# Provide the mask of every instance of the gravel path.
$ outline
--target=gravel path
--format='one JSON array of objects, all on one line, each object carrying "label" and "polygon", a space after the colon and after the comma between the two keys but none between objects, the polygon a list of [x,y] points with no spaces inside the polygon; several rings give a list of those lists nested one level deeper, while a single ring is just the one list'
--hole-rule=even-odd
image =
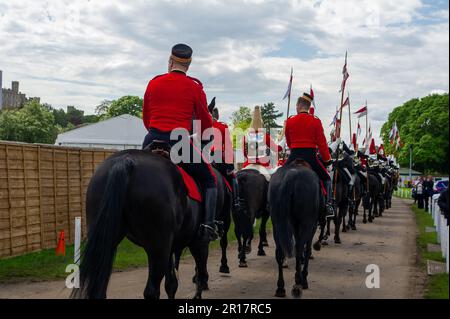
[{"label": "gravel path", "polygon": [[[423,276],[416,266],[417,251],[416,246],[416,238],[417,232],[414,217],[407,201],[394,198],[392,208],[385,212],[384,216],[375,220],[373,224],[362,224],[362,211],[358,217],[358,230],[342,234],[342,244],[334,244],[333,240],[319,252],[313,252],[315,258],[310,263],[309,285],[310,289],[303,291],[303,299],[316,298],[421,298],[423,293]],[[269,245],[266,249],[267,257],[256,257],[256,242],[253,243],[253,251],[248,257],[248,268],[238,268],[236,246],[230,245],[228,251],[229,265],[232,272],[228,275],[219,274],[220,254],[218,250],[211,252],[209,260],[210,290],[203,293],[203,298],[274,298],[277,276],[277,268],[274,256],[274,244],[270,235]],[[12,284],[4,284],[0,286],[0,298],[67,298],[70,292],[64,285],[64,281],[55,281],[51,282],[36,282]],[[139,268],[134,270],[113,273],[108,292],[108,298],[143,298],[143,292],[147,278],[147,268]],[[194,286],[191,282],[194,267],[192,258],[186,258],[180,265],[180,286],[176,298],[191,298],[194,293]],[[377,264],[380,270],[380,289],[368,289],[365,284],[368,275],[365,271],[368,264]],[[294,260],[289,260],[289,268],[285,270],[286,289],[289,295],[294,279]],[[161,298],[167,298],[163,289]]]}]

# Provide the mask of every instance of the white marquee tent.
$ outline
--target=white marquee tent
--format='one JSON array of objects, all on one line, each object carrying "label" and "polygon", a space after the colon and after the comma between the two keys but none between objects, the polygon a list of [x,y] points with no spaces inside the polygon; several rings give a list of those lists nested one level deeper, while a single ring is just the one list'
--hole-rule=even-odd
[{"label": "white marquee tent", "polygon": [[55,143],[56,145],[72,147],[93,148],[115,149],[119,150],[128,149],[140,149],[145,136],[147,132],[143,124],[142,119],[131,115],[125,114],[96,123],[80,127],[75,129],[58,135]]}]

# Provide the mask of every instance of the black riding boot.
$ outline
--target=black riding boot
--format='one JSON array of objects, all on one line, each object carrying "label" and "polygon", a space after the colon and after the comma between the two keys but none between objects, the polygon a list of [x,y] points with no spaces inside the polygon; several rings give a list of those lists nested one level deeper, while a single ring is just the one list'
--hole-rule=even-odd
[{"label": "black riding boot", "polygon": [[217,194],[217,188],[208,188],[205,190],[204,199],[205,210],[204,221],[201,226],[201,230],[202,240],[207,242],[216,240],[218,238],[218,234],[216,229],[215,216],[216,212]]},{"label": "black riding boot", "polygon": [[326,218],[333,218],[335,215],[335,205],[334,201],[332,197],[332,188],[331,181],[326,181],[325,184],[327,194],[326,203]]}]

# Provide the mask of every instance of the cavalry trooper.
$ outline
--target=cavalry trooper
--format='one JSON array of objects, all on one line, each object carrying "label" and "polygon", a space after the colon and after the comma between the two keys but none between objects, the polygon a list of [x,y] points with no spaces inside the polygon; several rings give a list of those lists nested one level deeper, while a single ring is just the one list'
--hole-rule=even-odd
[{"label": "cavalry trooper", "polygon": [[235,211],[239,211],[240,206],[238,182],[234,170],[234,153],[228,125],[226,123],[219,121],[219,111],[217,107],[215,107],[215,97],[209,107],[213,118],[213,128],[215,128],[213,145],[211,149],[211,154],[214,160],[214,166],[226,179],[232,187],[233,199],[233,206]]},{"label": "cavalry trooper", "polygon": [[[212,119],[207,107],[207,101],[201,81],[186,75],[191,63],[193,50],[186,44],[177,44],[172,49],[168,64],[168,73],[157,76],[149,82],[144,96],[143,111],[143,122],[148,131],[143,144],[144,149],[156,140],[166,142],[173,146],[181,139],[171,139],[171,132],[179,132],[183,130],[189,134],[193,134],[193,119],[200,121],[201,129],[200,135],[202,137],[204,130],[212,128]],[[199,183],[203,193],[204,209],[204,219],[200,228],[200,234],[205,242],[218,239],[218,234],[216,229],[215,216],[217,197],[216,177],[210,165],[190,138],[189,143],[189,158],[183,158],[180,166]],[[210,139],[201,142],[209,143]]]},{"label": "cavalry trooper", "polygon": [[[269,182],[273,170],[278,162],[278,155],[282,150],[281,146],[277,145],[268,132],[264,127],[261,112],[260,106],[255,106],[252,120],[249,131],[243,139],[243,150],[245,161],[243,164],[243,169],[253,169],[257,170],[266,177]],[[276,161],[273,161],[275,157]]]},{"label": "cavalry trooper", "polygon": [[[287,144],[291,151],[288,159],[285,165],[288,165],[297,159],[305,160],[317,174],[326,186],[326,217],[330,217],[334,216],[334,207],[332,201],[332,189],[330,176],[326,167],[330,168],[332,164],[330,153],[324,133],[323,127],[320,119],[313,115],[309,114],[312,98],[309,94],[305,93],[297,99],[297,115],[290,117],[286,122],[285,134]],[[321,157],[322,161],[317,157],[317,149]]]}]

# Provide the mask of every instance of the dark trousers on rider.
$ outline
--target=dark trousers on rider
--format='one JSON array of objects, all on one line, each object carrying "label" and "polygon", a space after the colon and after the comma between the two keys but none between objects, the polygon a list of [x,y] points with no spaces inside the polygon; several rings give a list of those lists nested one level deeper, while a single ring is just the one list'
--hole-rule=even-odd
[{"label": "dark trousers on rider", "polygon": [[234,171],[234,164],[230,163],[225,163],[223,157],[219,157],[223,160],[219,163],[214,162],[213,165],[225,178],[229,184],[232,188],[233,204],[233,209],[237,210],[238,209],[240,208],[240,202],[239,191],[238,182],[236,176],[233,171]]},{"label": "dark trousers on rider", "polygon": [[[205,207],[204,224],[214,229],[215,225],[215,217],[217,198],[217,184],[216,177],[212,169],[211,165],[206,162],[202,155],[201,149],[197,148],[190,139],[190,160],[187,162],[176,163],[181,167],[199,183],[204,195],[203,199]],[[172,146],[180,140],[170,140],[170,132],[162,132],[156,129],[151,128],[145,138],[142,147],[144,149],[156,140],[167,142]],[[211,229],[210,239],[216,239]],[[194,158],[201,159],[201,162],[194,162]]]},{"label": "dark trousers on rider", "polygon": [[288,165],[297,159],[301,159],[307,162],[316,173],[325,186],[326,190],[326,202],[329,203],[331,202],[332,189],[331,184],[331,180],[330,176],[327,171],[327,170],[320,160],[317,155],[316,149],[310,148],[295,148],[291,149],[291,153],[286,162],[285,165]]}]

